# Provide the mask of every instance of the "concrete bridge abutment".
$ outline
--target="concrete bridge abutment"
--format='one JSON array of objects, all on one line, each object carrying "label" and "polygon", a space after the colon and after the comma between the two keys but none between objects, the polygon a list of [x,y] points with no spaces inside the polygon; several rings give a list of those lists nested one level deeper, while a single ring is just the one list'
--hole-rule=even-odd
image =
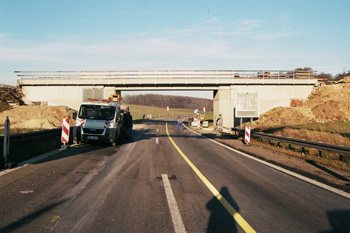
[{"label": "concrete bridge abutment", "polygon": [[[213,114],[214,124],[221,113],[224,130],[229,131],[231,128],[239,126],[241,122],[247,122],[252,118],[256,118],[261,114],[267,112],[267,111],[276,107],[289,107],[292,99],[299,99],[306,100],[314,88],[314,85],[242,85],[232,85],[228,87],[220,87],[214,91],[213,106],[214,110]],[[248,107],[252,104],[248,102],[256,100],[247,100],[245,104],[248,104],[247,109],[242,109],[242,102],[240,98],[243,94],[256,96],[257,103],[252,107],[257,107],[257,109],[252,109]],[[249,111],[256,110],[258,114],[245,117],[240,117],[236,112],[240,110],[245,110]]]}]

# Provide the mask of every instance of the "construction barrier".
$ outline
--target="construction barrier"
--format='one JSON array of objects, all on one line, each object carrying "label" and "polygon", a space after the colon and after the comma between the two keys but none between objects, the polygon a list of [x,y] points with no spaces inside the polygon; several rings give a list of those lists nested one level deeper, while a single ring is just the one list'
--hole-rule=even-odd
[{"label": "construction barrier", "polygon": [[9,154],[10,140],[10,121],[8,117],[7,117],[4,124],[4,135],[3,152],[4,162],[6,165]]},{"label": "construction barrier", "polygon": [[64,145],[65,147],[65,144],[69,142],[70,125],[70,118],[64,118],[63,121],[62,128],[61,141]]},{"label": "construction barrier", "polygon": [[244,140],[246,144],[249,144],[250,142],[250,126],[246,126],[245,129],[245,139]]}]

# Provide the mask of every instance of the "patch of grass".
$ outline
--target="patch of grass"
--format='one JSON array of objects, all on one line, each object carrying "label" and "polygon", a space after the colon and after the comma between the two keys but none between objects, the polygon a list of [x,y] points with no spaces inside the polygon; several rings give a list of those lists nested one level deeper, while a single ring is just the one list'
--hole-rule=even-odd
[{"label": "patch of grass", "polygon": [[305,129],[315,131],[326,132],[333,133],[337,133],[346,136],[350,137],[350,122],[330,122],[326,123],[315,123],[296,125],[290,126],[290,128],[297,129]]},{"label": "patch of grass", "polygon": [[276,127],[278,126],[268,128],[267,126],[262,130],[257,129],[257,130],[276,135],[287,137],[302,139],[319,142],[338,145],[350,146],[350,122],[331,122],[329,123],[316,123],[304,124],[288,126],[282,126]]},{"label": "patch of grass", "polygon": [[290,145],[287,143],[278,143],[274,140],[262,139],[260,140],[251,139],[251,143],[257,146],[285,154],[307,161],[312,161],[320,165],[331,167],[349,172],[350,172],[350,156],[342,156],[336,153],[322,151],[320,155],[318,149],[304,147],[296,145]]},{"label": "patch of grass", "polygon": [[[149,106],[137,105],[129,105],[130,112],[133,116],[133,120],[139,120],[143,118],[143,115],[145,115],[145,119],[147,119],[147,115],[151,114],[152,115],[152,119],[154,118],[170,116],[193,116],[195,115],[193,110],[191,109],[186,109],[170,108],[170,109],[169,113],[166,108],[162,108]],[[213,121],[213,113],[212,111],[210,112],[206,112],[205,116],[205,120]]]}]

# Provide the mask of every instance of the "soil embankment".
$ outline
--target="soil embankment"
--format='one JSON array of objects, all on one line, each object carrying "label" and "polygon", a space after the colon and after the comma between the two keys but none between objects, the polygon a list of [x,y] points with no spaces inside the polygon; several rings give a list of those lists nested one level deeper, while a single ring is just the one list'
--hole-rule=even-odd
[{"label": "soil embankment", "polygon": [[267,112],[260,115],[259,120],[255,121],[252,128],[261,129],[265,129],[273,127],[296,125],[297,124],[317,123],[338,122],[350,122],[350,83],[345,83],[343,84],[331,85],[316,87],[309,96],[308,99],[303,101],[303,106],[299,107],[280,107],[272,109]]}]

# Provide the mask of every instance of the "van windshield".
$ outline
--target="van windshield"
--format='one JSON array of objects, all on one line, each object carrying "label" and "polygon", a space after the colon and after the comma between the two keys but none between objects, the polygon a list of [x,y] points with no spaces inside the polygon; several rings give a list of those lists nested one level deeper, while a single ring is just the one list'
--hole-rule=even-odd
[{"label": "van windshield", "polygon": [[81,105],[78,117],[81,118],[86,119],[105,120],[113,120],[115,115],[115,108],[114,106],[94,105]]}]

